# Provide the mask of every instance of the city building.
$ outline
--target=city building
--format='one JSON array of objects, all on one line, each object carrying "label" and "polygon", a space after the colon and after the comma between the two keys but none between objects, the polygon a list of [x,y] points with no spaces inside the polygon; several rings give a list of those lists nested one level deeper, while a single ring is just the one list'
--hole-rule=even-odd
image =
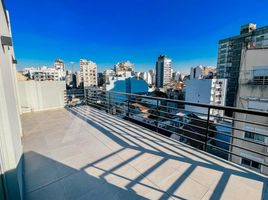
[{"label": "city building", "polygon": [[190,75],[190,79],[203,79],[210,78],[210,79],[215,77],[216,73],[216,68],[212,66],[204,66],[200,65],[196,67],[192,67],[191,70]]},{"label": "city building", "polygon": [[83,87],[97,86],[97,66],[95,62],[89,61],[85,59],[80,59],[80,69],[81,81],[83,85]]},{"label": "city building", "polygon": [[23,74],[29,78],[29,79],[37,81],[58,81],[63,80],[59,77],[63,77],[58,70],[54,68],[50,68],[46,66],[41,66],[43,67],[36,67],[24,68],[23,70]]},{"label": "city building", "polygon": [[105,82],[105,78],[103,73],[99,72],[98,74],[97,72],[97,79],[98,85],[97,83],[98,87],[102,87],[103,86]]},{"label": "city building", "polygon": [[108,69],[103,72],[105,83],[108,83],[110,79],[110,77],[114,77],[115,75],[115,71],[111,69]]},{"label": "city building", "polygon": [[149,72],[152,78],[152,85],[155,85],[156,77],[155,70],[151,70],[153,69],[149,70]]},{"label": "city building", "polygon": [[[227,80],[225,79],[191,79],[186,81],[186,86],[185,101],[188,102],[198,103],[205,104],[221,106],[225,105],[226,92],[227,86]],[[187,105],[185,107],[186,112],[187,111],[194,112],[196,115],[201,114],[205,114],[205,116],[208,112],[208,109],[206,108]],[[209,113],[218,116],[223,116],[223,113],[224,114],[222,110],[215,109],[211,109]]]},{"label": "city building", "polygon": [[124,61],[126,62],[121,62],[116,64],[114,67],[115,74],[116,76],[120,76],[129,77],[134,75],[134,64],[129,61]]},{"label": "city building", "polygon": [[[149,117],[160,112],[160,110],[150,113],[151,108],[139,103],[132,103],[132,107],[137,107],[136,112],[143,113],[138,116],[157,123],[148,124],[157,128],[152,130],[119,117],[109,114],[108,110],[112,108],[119,109],[124,109],[126,104],[114,106],[111,102],[105,101],[104,108],[100,108],[102,102],[98,100],[90,104],[90,98],[86,99],[89,105],[82,105],[72,104],[67,107],[63,107],[65,81],[21,81],[26,87],[19,88],[16,78],[16,63],[8,14],[5,9],[3,1],[0,2],[0,70],[0,200],[81,199],[178,199],[228,199],[237,200],[266,199],[268,194],[267,187],[267,176],[250,170],[226,160],[220,159],[201,150],[198,150],[162,135],[161,131],[164,127],[160,120],[153,120]],[[188,123],[185,130],[192,131],[190,126],[206,127],[215,131],[212,124],[208,126],[206,120],[201,123]],[[30,113],[22,113],[21,107],[27,105],[31,106],[38,104],[42,106],[36,109],[33,106]],[[197,134],[208,135],[204,130],[195,129]],[[180,121],[173,124],[176,128],[184,127]],[[153,98],[156,103],[157,107],[162,98]],[[182,116],[187,123],[186,117],[196,117],[192,115]],[[105,92],[101,91],[97,97],[101,97]],[[189,134],[185,133],[182,137],[189,138]],[[207,138],[201,141],[208,145]],[[264,111],[258,114],[268,116]],[[32,93],[36,93],[36,98],[31,97]],[[141,98],[153,99],[145,95]],[[200,122],[200,117],[194,119]],[[133,86],[137,86],[135,80]],[[132,84],[128,84],[128,90]],[[207,145],[203,145],[205,150]]]},{"label": "city building", "polygon": [[169,84],[171,82],[172,76],[171,70],[172,66],[172,60],[168,58],[164,55],[160,55],[156,63],[156,87],[161,88],[163,88],[163,86]]},{"label": "city building", "polygon": [[64,61],[60,59],[56,59],[54,62],[54,67],[56,71],[57,71],[59,76],[59,80],[65,80],[65,74]]},{"label": "city building", "polygon": [[259,48],[268,47],[268,26],[260,28],[256,28],[256,24],[251,23],[241,26],[239,35],[220,40],[218,50],[217,73],[217,78],[224,78],[228,79],[228,84],[226,100],[226,106],[235,106],[236,94],[237,94],[239,74],[241,62],[241,53],[243,48]]},{"label": "city building", "polygon": [[76,71],[78,72],[75,72],[76,80],[76,87],[79,88],[83,88],[83,86],[81,80],[81,76],[82,76],[80,71]]},{"label": "city building", "polygon": [[152,77],[150,72],[137,72],[136,75],[137,78],[140,79],[141,79],[146,81],[148,85],[152,85],[153,83],[153,77]]},{"label": "city building", "polygon": [[76,82],[77,82],[76,79],[76,73],[75,75],[72,71],[68,70],[67,69],[65,77],[66,85],[67,89],[74,88],[76,88],[77,87]]},{"label": "city building", "polygon": [[172,75],[172,80],[177,82],[182,81],[181,73],[179,72],[173,72]]},{"label": "city building", "polygon": [[[240,72],[237,94],[236,107],[243,109],[248,109],[266,112],[268,112],[268,48],[256,48],[244,49],[242,52]],[[233,132],[234,137],[245,139],[246,141],[234,138],[232,144],[241,146],[243,149],[235,147],[232,148],[233,153],[243,156],[243,159],[233,155],[232,158],[233,161],[248,167],[252,169],[263,173],[268,174],[268,167],[263,166],[262,164],[268,164],[268,157],[257,154],[251,151],[244,150],[246,149],[251,149],[257,152],[265,154],[268,152],[268,122],[267,117],[258,116],[247,114],[235,113],[235,119],[241,121],[236,121],[234,127],[236,128]],[[242,121],[249,121],[253,124],[247,124]],[[253,141],[256,143],[249,142],[247,141]]]},{"label": "city building", "polygon": [[108,91],[113,91],[127,93],[146,94],[148,91],[149,86],[148,85],[145,80],[140,80],[134,77],[111,77],[108,84],[105,85],[105,90]]}]

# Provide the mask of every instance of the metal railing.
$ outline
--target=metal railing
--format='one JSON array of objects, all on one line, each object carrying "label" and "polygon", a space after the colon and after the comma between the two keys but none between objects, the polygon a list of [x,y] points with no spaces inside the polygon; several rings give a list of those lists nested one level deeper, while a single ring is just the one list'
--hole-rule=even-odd
[{"label": "metal railing", "polygon": [[[252,110],[241,109],[230,107],[218,106],[188,102],[144,95],[107,91],[92,88],[85,90],[85,97],[87,105],[94,107],[133,122],[157,132],[176,139],[195,147],[239,164],[247,165],[253,169],[262,172],[264,168],[268,167],[267,159],[268,153],[268,112],[263,112]],[[222,114],[227,111],[233,112],[233,117],[227,117]]]}]

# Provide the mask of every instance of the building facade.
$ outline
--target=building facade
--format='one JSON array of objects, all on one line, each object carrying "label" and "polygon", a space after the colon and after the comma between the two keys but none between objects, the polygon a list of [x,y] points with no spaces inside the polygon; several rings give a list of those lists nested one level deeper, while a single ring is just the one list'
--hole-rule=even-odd
[{"label": "building facade", "polygon": [[97,66],[95,62],[89,61],[85,59],[80,59],[80,74],[81,78],[80,82],[81,81],[83,85],[83,87],[97,86]]},{"label": "building facade", "polygon": [[172,65],[172,60],[168,58],[164,55],[160,55],[156,63],[156,87],[161,88],[163,88],[163,86],[169,84],[171,82],[172,76],[172,69],[171,71]]},{"label": "building facade", "polygon": [[137,74],[137,78],[141,79],[147,82],[147,84],[151,86],[153,83],[153,77],[152,77],[150,72],[138,72]]},{"label": "building facade", "polygon": [[62,77],[57,69],[53,68],[50,68],[46,66],[41,66],[43,67],[36,67],[24,68],[23,70],[23,74],[29,78],[29,79],[37,81],[48,81],[46,80],[53,81],[58,81],[62,80],[59,78]]},{"label": "building facade", "polygon": [[1,46],[0,51],[0,199],[6,199],[15,200],[23,198],[23,172],[22,155],[23,151],[21,139],[22,135],[22,130],[20,116],[21,112],[20,105],[20,101],[18,93],[18,85],[16,75],[16,62],[13,47],[13,43],[10,24],[10,19],[8,14],[2,1],[0,1],[0,34],[1,38],[0,43]]},{"label": "building facade", "polygon": [[[236,104],[238,108],[268,112],[268,49],[262,48],[258,49],[253,48],[249,49],[244,49],[242,52],[239,82],[238,83],[238,90]],[[255,142],[256,143],[249,142],[234,138],[233,144],[241,146],[244,149],[233,147],[232,152],[243,157],[232,156],[231,160],[257,171],[268,174],[268,167],[263,166],[262,164],[268,164],[268,157],[260,155],[250,151],[244,150],[246,149],[250,149],[260,153],[267,154],[268,150],[267,143],[268,145],[268,124],[267,117],[256,116],[248,114],[235,113],[235,119],[240,121],[235,121],[234,127],[237,129],[232,132],[235,137]],[[244,123],[241,121],[248,121],[253,123]]]},{"label": "building facade", "polygon": [[191,70],[190,75],[190,79],[201,79],[210,78],[214,78],[214,77],[216,73],[216,68],[212,66],[204,66],[200,65],[196,67],[192,67]]},{"label": "building facade", "polygon": [[242,25],[240,31],[240,35],[235,36],[221,40],[219,42],[218,52],[217,71],[217,78],[224,78],[228,79],[228,84],[226,100],[226,106],[235,106],[236,96],[237,91],[238,87],[238,82],[241,60],[241,53],[243,48],[257,48],[268,47],[268,26],[256,29],[256,24],[249,23],[251,24]]},{"label": "building facade", "polygon": [[54,62],[54,67],[56,71],[57,71],[59,76],[59,80],[65,80],[65,72],[64,61],[60,59],[56,59]]},{"label": "building facade", "polygon": [[[226,93],[227,85],[227,80],[225,79],[191,79],[186,81],[186,88],[185,101],[189,102],[207,104],[220,106],[224,106],[225,104]],[[187,111],[193,112],[196,114],[205,114],[205,116],[208,112],[208,109],[206,108],[199,107],[187,105],[185,107],[186,112]],[[223,113],[224,114],[222,110],[215,109],[211,109],[210,114],[218,116],[223,116]]]},{"label": "building facade", "polygon": [[110,78],[111,77],[115,76],[115,71],[111,69],[107,69],[109,70],[105,70],[103,73],[105,81],[105,83],[108,83]]},{"label": "building facade", "polygon": [[120,77],[121,76],[125,77],[129,77],[134,75],[134,64],[129,61],[124,61],[126,62],[121,62],[116,64],[114,67],[115,75]]}]

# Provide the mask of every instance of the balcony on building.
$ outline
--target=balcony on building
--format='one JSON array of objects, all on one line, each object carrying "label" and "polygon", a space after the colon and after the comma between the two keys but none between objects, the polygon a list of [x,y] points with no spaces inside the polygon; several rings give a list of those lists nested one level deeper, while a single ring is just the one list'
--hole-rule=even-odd
[{"label": "balcony on building", "polygon": [[[268,199],[268,180],[266,176],[257,172],[181,142],[174,137],[168,137],[156,130],[152,130],[134,122],[123,118],[114,113],[118,110],[111,106],[112,112],[103,109],[99,109],[97,105],[104,99],[95,100],[88,104],[55,109],[48,109],[43,111],[23,113],[22,118],[24,158],[24,194],[26,200],[45,199],[201,199]],[[141,105],[133,103],[132,105],[141,108],[141,113],[148,115],[147,110]],[[98,96],[102,95],[97,91],[89,93]],[[165,127],[164,125],[158,127]]]}]

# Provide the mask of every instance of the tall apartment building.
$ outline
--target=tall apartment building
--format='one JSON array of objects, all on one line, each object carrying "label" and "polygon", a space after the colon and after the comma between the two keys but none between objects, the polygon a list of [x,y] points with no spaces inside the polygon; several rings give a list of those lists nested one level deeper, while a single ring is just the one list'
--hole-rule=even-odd
[{"label": "tall apartment building", "polygon": [[257,48],[268,47],[268,26],[256,29],[256,24],[251,23],[241,26],[240,35],[235,36],[220,40],[218,50],[217,73],[217,78],[228,78],[228,84],[226,100],[226,106],[235,106],[236,96],[237,91],[238,87],[238,83],[239,73],[241,61],[241,53],[243,48]]},{"label": "tall apartment building", "polygon": [[[242,52],[240,72],[240,75],[238,83],[238,90],[236,104],[238,108],[255,110],[268,112],[268,48],[252,48],[250,49],[244,49]],[[238,154],[244,158],[232,155],[232,161],[241,164],[257,171],[261,171],[263,173],[268,174],[268,167],[263,166],[262,164],[268,164],[268,157],[260,155],[250,151],[244,150],[248,148],[260,153],[267,154],[268,150],[267,143],[268,145],[268,122],[267,117],[258,116],[246,114],[235,113],[235,119],[241,121],[236,121],[234,125],[235,129],[232,134],[237,137],[233,139],[233,144],[237,146],[237,145],[245,149],[234,147],[232,148],[233,153]],[[238,139],[237,138],[245,139],[249,141],[249,142]],[[242,121],[247,121],[252,123],[245,123]]]},{"label": "tall apartment building", "polygon": [[60,59],[56,59],[54,62],[54,67],[58,72],[60,81],[61,80],[65,80],[65,73],[64,69],[65,71],[64,65],[64,61]]},{"label": "tall apartment building", "polygon": [[76,77],[76,87],[78,88],[82,88],[83,86],[81,81],[81,77],[82,75],[80,71],[78,71],[75,73]]},{"label": "tall apartment building", "polygon": [[114,66],[114,69],[116,76],[122,77],[121,76],[125,77],[129,77],[134,75],[134,64],[129,61],[127,61],[118,63]]},{"label": "tall apartment building", "polygon": [[103,72],[105,83],[108,83],[110,78],[111,77],[115,76],[115,71],[111,69],[108,69]]},{"label": "tall apartment building", "polygon": [[136,78],[144,80],[149,84],[147,85],[152,85],[153,83],[153,77],[152,77],[150,72],[136,72],[135,74]]},{"label": "tall apartment building", "polygon": [[89,61],[85,59],[80,59],[80,69],[81,81],[84,87],[97,86],[97,66],[95,62]]},{"label": "tall apartment building", "polygon": [[172,60],[168,58],[164,55],[160,55],[156,63],[156,87],[161,88],[163,88],[163,86],[169,84],[171,82],[172,76],[172,70],[171,72],[172,64]]},{"label": "tall apartment building", "polygon": [[156,75],[155,70],[151,70],[153,69],[149,70],[149,72],[152,78],[152,85],[155,85],[156,77]]},{"label": "tall apartment building", "polygon": [[[185,100],[188,102],[200,103],[220,106],[224,106],[225,105],[225,101],[227,84],[227,79],[191,79],[186,81],[186,89]],[[191,112],[195,112],[197,114],[201,113],[202,114],[206,114],[208,113],[208,109],[206,108],[187,105],[186,104],[185,109],[186,110]],[[223,113],[224,114],[222,110],[215,109],[211,109],[210,114],[218,116],[223,116]]]},{"label": "tall apartment building", "polygon": [[216,73],[216,68],[212,66],[204,66],[200,65],[196,67],[192,67],[191,70],[190,75],[190,79],[200,79],[209,78],[213,78]]}]

